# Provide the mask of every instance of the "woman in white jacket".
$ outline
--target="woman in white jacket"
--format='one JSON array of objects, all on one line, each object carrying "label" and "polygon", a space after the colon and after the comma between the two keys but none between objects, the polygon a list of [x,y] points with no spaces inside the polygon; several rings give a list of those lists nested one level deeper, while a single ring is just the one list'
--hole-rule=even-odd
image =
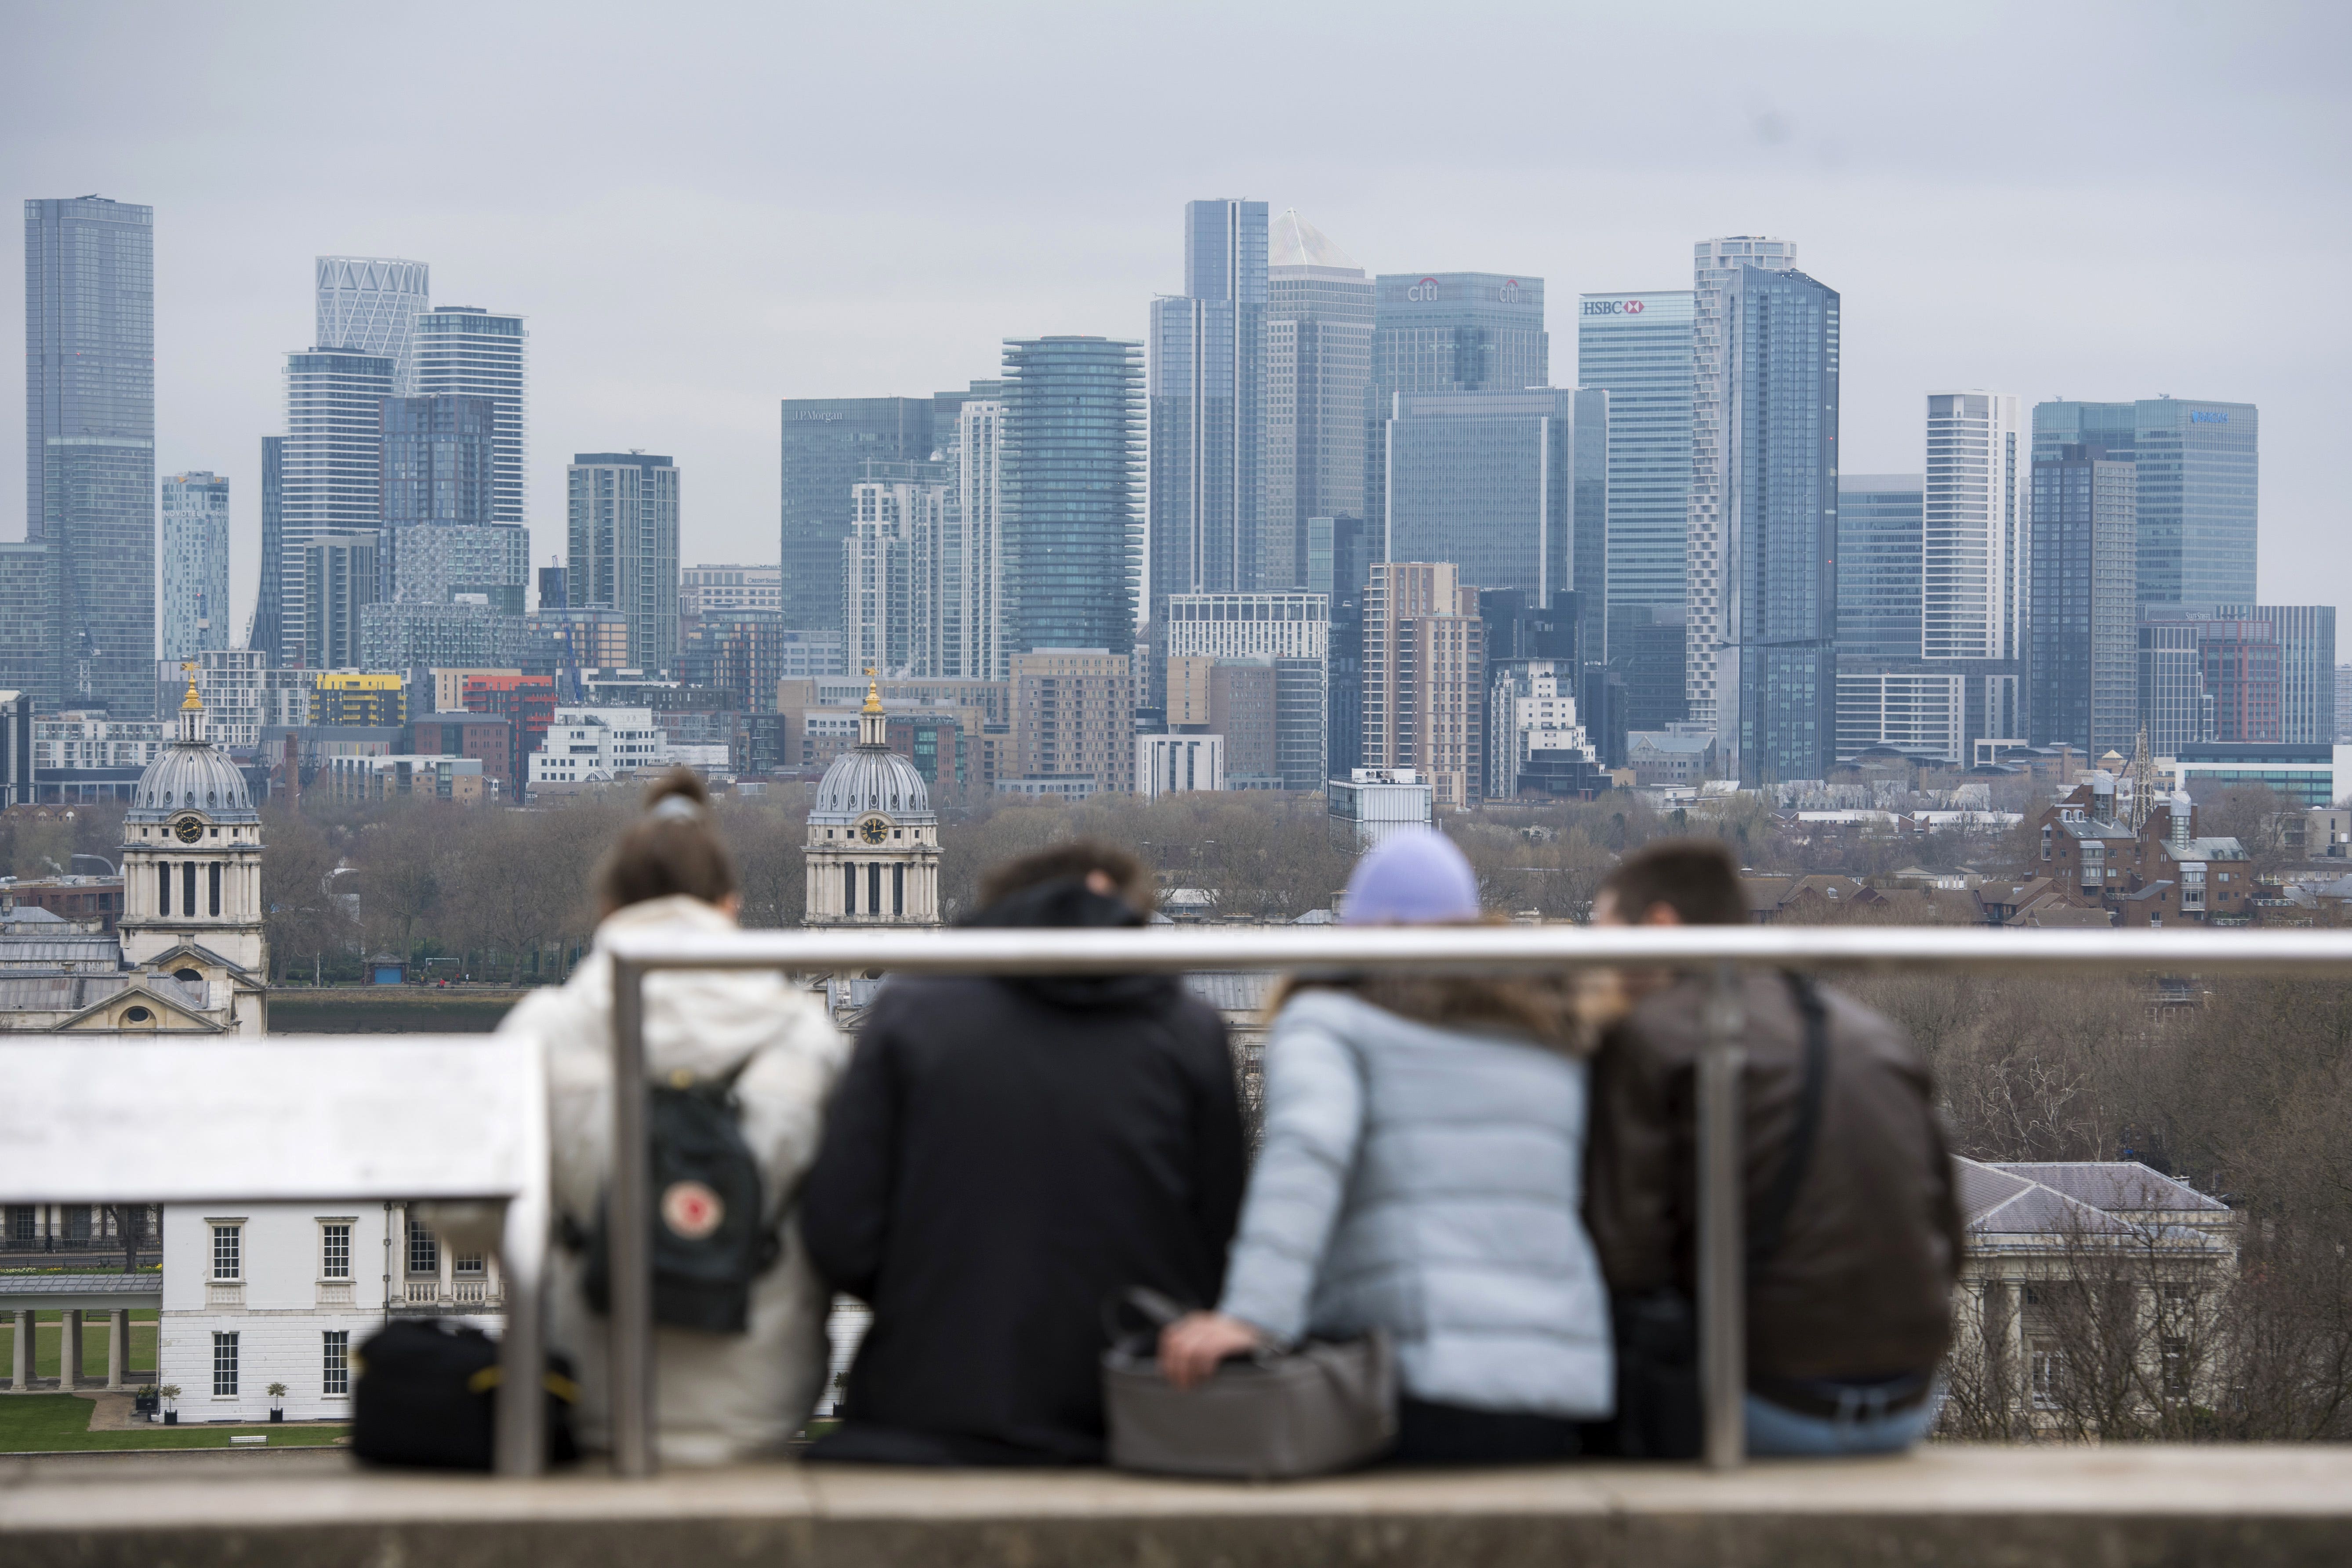
[{"label": "woman in white jacket", "polygon": [[[603,938],[614,931],[723,931],[733,928],[740,900],[730,859],[709,822],[708,796],[698,778],[681,769],[652,787],[646,815],[626,831],[599,869],[597,946],[563,987],[535,992],[509,1015],[500,1031],[535,1037],[546,1051],[550,1084],[553,1200],[559,1226],[576,1237],[593,1233],[611,1168],[611,970]],[[764,1225],[793,1196],[817,1147],[824,1102],[847,1049],[818,1003],[773,974],[690,971],[651,974],[646,984],[645,1028],[648,1071],[658,1081],[716,1080],[736,1068],[740,1131],[761,1169]],[[774,1451],[804,1425],[826,1375],[828,1294],[810,1267],[793,1223],[785,1221],[779,1259],[752,1283],[748,1332],[729,1335],[661,1326],[656,1330],[657,1448],[665,1462],[711,1464]],[[586,1252],[559,1246],[551,1259],[550,1342],[571,1358],[581,1391],[574,1421],[583,1447],[609,1447],[606,1323],[585,1296]]]}]

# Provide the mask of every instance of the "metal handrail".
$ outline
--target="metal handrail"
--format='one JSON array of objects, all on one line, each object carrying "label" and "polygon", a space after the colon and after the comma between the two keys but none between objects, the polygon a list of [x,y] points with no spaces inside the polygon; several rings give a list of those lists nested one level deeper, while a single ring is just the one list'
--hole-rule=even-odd
[{"label": "metal handrail", "polygon": [[1698,1074],[1698,1307],[1706,1464],[1720,1470],[1743,1463],[1745,1371],[1738,972],[1744,968],[2096,971],[2125,973],[2208,971],[2280,975],[2352,969],[2352,931],[2172,928],[2147,931],[1914,927],[1588,927],[1554,925],[1357,928],[1203,928],[1122,930],[784,931],[716,933],[612,932],[602,939],[613,966],[615,1087],[612,1205],[611,1365],[614,1465],[624,1477],[654,1472],[650,1182],[643,1023],[645,976],[662,970],[765,970],[791,973],[1068,974],[1240,970],[1354,970],[1385,965],[1475,973],[1603,964],[1711,970],[1714,988]]}]

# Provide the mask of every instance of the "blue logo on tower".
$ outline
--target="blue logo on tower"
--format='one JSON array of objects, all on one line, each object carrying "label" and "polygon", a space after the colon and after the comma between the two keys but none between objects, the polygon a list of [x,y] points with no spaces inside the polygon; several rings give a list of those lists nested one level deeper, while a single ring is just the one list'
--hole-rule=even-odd
[{"label": "blue logo on tower", "polygon": [[2191,423],[2210,423],[2224,424],[2229,422],[2230,416],[2228,411],[2213,411],[2195,410],[2190,413]]}]

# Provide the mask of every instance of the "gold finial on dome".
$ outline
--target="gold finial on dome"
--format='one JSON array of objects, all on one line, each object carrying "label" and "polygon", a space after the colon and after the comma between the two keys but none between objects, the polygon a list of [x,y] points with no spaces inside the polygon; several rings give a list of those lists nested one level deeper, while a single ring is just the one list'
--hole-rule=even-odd
[{"label": "gold finial on dome", "polygon": [[879,714],[884,711],[878,694],[878,682],[875,667],[866,667],[865,673],[869,677],[869,689],[861,712],[868,714]]},{"label": "gold finial on dome", "polygon": [[181,668],[187,673],[188,686],[180,709],[184,711],[196,711],[204,708],[198,690],[195,674],[198,668],[194,662],[182,662]]}]

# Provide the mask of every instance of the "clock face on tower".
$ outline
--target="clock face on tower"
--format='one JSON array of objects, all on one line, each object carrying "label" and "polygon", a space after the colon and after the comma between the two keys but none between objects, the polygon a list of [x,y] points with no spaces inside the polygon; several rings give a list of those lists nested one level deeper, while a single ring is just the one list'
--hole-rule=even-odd
[{"label": "clock face on tower", "polygon": [[858,833],[861,837],[866,844],[877,846],[886,842],[888,832],[886,823],[881,818],[870,818],[859,826]]},{"label": "clock face on tower", "polygon": [[192,844],[199,840],[205,832],[201,820],[192,817],[179,819],[173,826],[173,831],[182,842]]}]

